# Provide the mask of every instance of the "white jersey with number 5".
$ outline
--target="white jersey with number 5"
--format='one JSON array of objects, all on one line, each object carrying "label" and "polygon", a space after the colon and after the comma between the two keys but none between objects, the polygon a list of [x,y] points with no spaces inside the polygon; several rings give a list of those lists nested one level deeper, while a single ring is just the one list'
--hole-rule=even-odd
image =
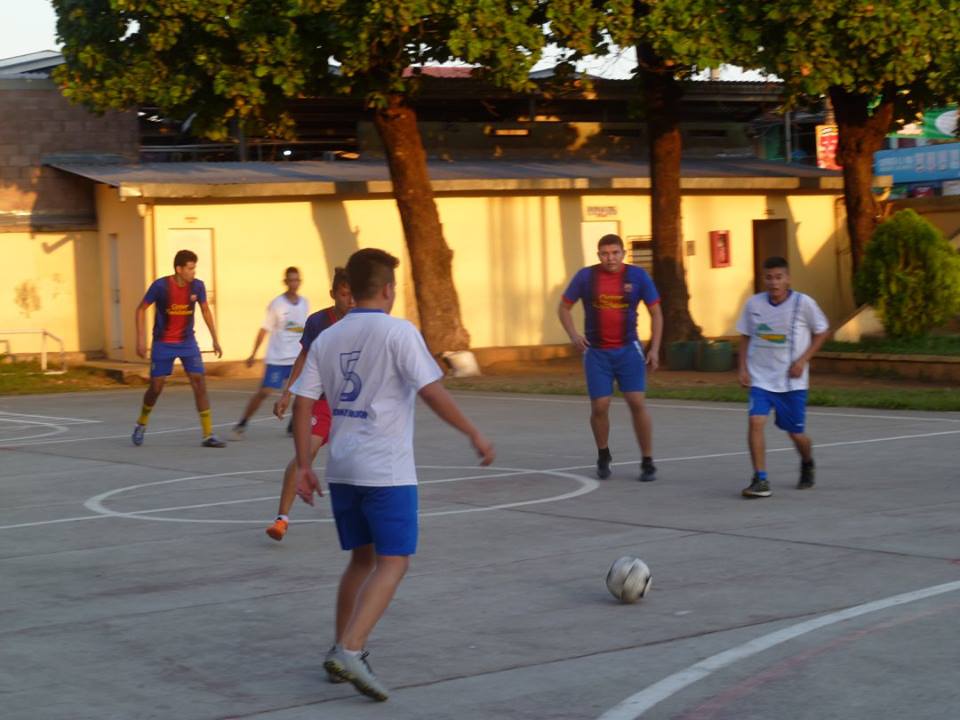
[{"label": "white jersey with number 5", "polygon": [[429,352],[419,331],[408,321],[391,317],[382,311],[355,307],[340,321],[320,334],[310,347],[302,374],[291,389],[294,394],[314,399],[325,393],[333,414],[326,474],[326,482],[371,486],[411,485],[417,483],[413,446],[415,401],[418,390],[442,377],[443,373]]}]

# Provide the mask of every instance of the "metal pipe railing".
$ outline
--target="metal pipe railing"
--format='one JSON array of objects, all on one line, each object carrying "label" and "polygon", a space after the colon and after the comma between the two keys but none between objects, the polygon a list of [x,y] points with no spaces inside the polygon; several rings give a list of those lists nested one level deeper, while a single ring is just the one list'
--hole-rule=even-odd
[{"label": "metal pipe railing", "polygon": [[[62,339],[44,329],[38,330],[0,330],[0,335],[41,335],[41,370],[43,374],[52,375],[65,374],[67,369],[64,344]],[[47,339],[48,337],[59,343],[60,348],[59,352],[60,356],[60,370],[48,370],[47,353]],[[1,341],[6,345],[8,353],[10,349],[10,343],[8,339]]]}]

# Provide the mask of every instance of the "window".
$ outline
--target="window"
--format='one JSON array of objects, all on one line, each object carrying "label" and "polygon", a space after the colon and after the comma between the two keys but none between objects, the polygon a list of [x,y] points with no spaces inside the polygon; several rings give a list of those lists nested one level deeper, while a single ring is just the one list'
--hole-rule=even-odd
[{"label": "window", "polygon": [[628,254],[628,259],[629,263],[641,267],[652,274],[653,270],[653,245],[652,236],[630,236],[627,238]]}]

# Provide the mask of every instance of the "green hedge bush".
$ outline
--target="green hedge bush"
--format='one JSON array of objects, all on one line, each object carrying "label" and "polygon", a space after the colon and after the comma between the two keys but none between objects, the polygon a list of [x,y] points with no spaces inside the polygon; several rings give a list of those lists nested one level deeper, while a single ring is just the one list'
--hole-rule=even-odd
[{"label": "green hedge bush", "polygon": [[947,241],[936,227],[912,210],[908,209],[899,212],[878,226],[866,250],[863,263],[856,276],[855,287],[858,300],[873,305],[880,317],[887,335],[892,338],[910,338],[919,337],[944,324],[960,311],[960,253]]}]

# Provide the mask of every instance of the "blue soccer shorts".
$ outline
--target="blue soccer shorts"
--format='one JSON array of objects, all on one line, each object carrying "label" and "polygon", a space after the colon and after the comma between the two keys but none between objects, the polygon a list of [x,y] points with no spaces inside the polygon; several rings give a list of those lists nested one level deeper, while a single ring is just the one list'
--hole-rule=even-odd
[{"label": "blue soccer shorts", "polygon": [[592,400],[613,395],[613,384],[615,379],[621,392],[645,392],[646,371],[645,358],[639,342],[632,342],[621,348],[609,349],[588,348],[584,356],[584,364],[588,393]]},{"label": "blue soccer shorts", "polygon": [[291,373],[293,365],[281,365],[267,364],[262,384],[263,388],[281,389]]},{"label": "blue soccer shorts", "polygon": [[784,392],[774,392],[751,386],[749,394],[749,416],[768,416],[772,408],[775,412],[775,423],[777,427],[789,433],[799,434],[804,433],[807,398],[808,390],[799,390]]},{"label": "blue soccer shorts", "polygon": [[154,341],[151,351],[151,360],[150,377],[165,377],[172,374],[174,361],[179,358],[185,372],[189,374],[204,374],[204,366],[197,342],[175,343],[170,343]]},{"label": "blue soccer shorts", "polygon": [[418,497],[416,485],[383,486],[364,486],[341,483],[329,483],[330,500],[342,550],[350,550],[373,543],[377,555],[394,556],[406,556],[415,554],[418,536]]}]

